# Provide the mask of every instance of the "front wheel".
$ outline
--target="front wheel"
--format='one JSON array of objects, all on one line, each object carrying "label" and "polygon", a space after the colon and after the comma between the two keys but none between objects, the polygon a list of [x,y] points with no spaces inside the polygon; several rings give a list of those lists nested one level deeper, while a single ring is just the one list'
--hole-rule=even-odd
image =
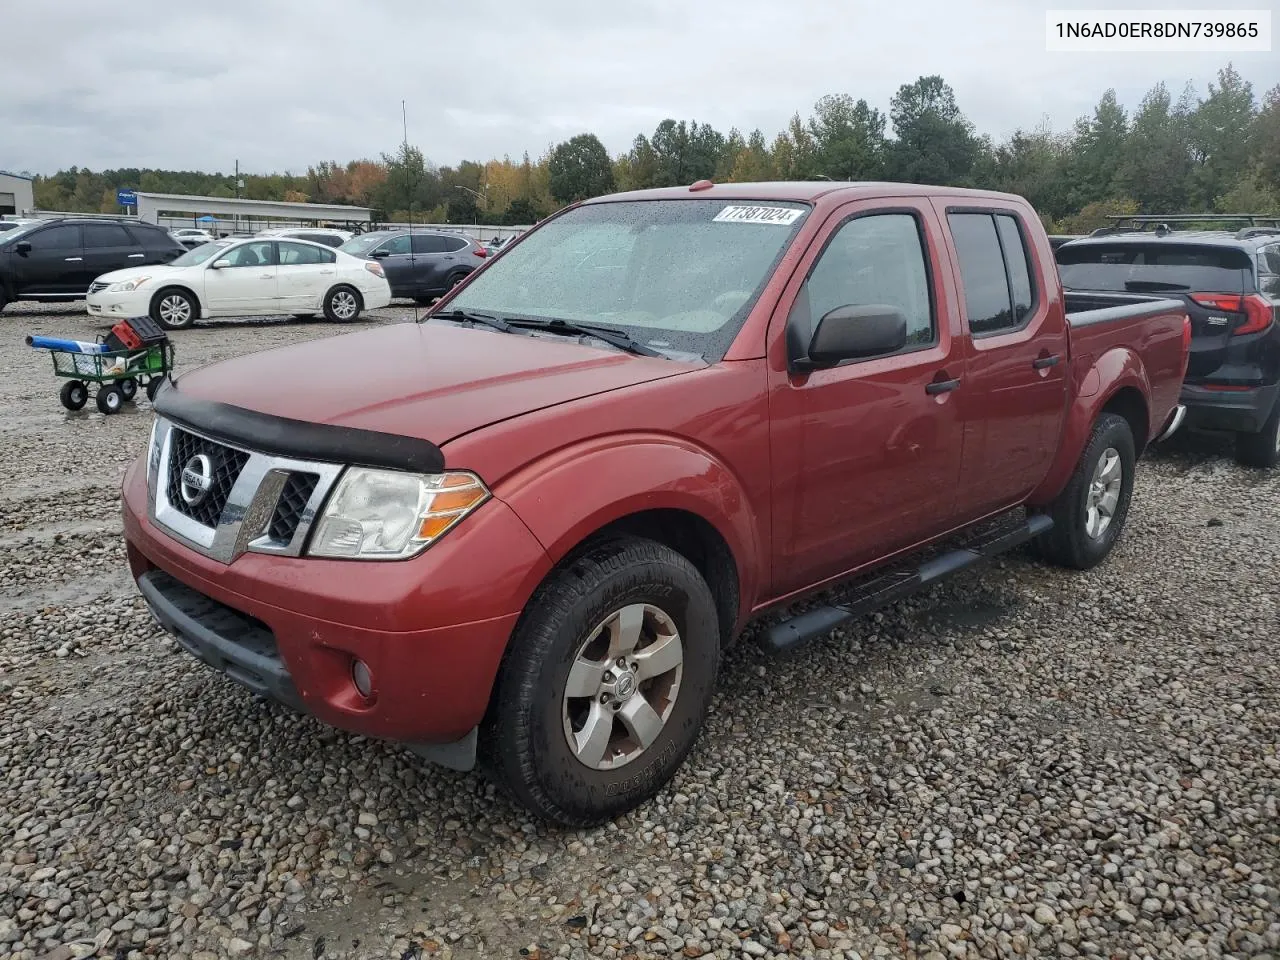
[{"label": "front wheel", "polygon": [[163,328],[167,330],[187,329],[194,324],[198,311],[193,297],[184,291],[176,289],[168,289],[160,292],[153,298],[150,311],[151,318]]},{"label": "front wheel", "polygon": [[1240,433],[1236,435],[1236,460],[1247,467],[1270,468],[1280,463],[1280,400],[1277,400],[1272,413],[1259,432],[1250,434]]},{"label": "front wheel", "polygon": [[351,287],[341,286],[331,290],[326,294],[323,304],[324,316],[331,322],[341,323],[355,321],[361,312],[362,305],[359,293]]},{"label": "front wheel", "polygon": [[714,601],[705,580],[685,557],[661,544],[637,537],[604,542],[550,576],[530,603],[505,657],[481,733],[481,760],[488,772],[523,806],[543,819],[568,827],[585,827],[608,821],[650,799],[669,781],[695,743],[712,697],[719,658],[719,629]]},{"label": "front wheel", "polygon": [[1106,558],[1121,534],[1130,505],[1136,460],[1135,442],[1129,423],[1120,415],[1104,413],[1098,419],[1073,474],[1065,488],[1047,510],[1054,521],[1054,527],[1035,541],[1036,548],[1045,559],[1062,566],[1082,570],[1092,568]]},{"label": "front wheel", "polygon": [[96,397],[96,404],[100,412],[107,416],[119,412],[123,405],[124,399],[118,387],[113,385],[100,388]]},{"label": "front wheel", "polygon": [[88,391],[85,383],[78,380],[70,380],[61,387],[60,394],[60,401],[65,408],[70,411],[78,411],[86,405],[88,398]]}]

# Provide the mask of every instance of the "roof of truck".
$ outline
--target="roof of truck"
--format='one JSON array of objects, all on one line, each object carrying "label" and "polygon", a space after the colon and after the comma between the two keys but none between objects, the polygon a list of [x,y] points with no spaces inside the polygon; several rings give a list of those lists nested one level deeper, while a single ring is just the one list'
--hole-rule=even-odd
[{"label": "roof of truck", "polygon": [[813,180],[748,183],[707,184],[709,180],[686,186],[657,188],[631,191],[597,197],[585,203],[601,203],[627,200],[702,199],[739,199],[808,202],[831,196],[844,200],[891,196],[924,196],[951,197],[968,200],[993,200],[1026,202],[1021,197],[1001,192],[894,182]]}]

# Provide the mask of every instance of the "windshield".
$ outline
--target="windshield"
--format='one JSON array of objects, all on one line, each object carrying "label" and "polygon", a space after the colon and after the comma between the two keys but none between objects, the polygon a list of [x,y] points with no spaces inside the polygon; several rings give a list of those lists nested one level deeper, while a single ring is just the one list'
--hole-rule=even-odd
[{"label": "windshield", "polygon": [[1057,252],[1060,277],[1065,288],[1079,290],[1142,292],[1146,288],[1165,290],[1181,289],[1204,292],[1240,292],[1246,289],[1251,263],[1248,253],[1231,247],[1206,244],[1147,242],[1093,243],[1062,246]]},{"label": "windshield", "polygon": [[177,267],[185,267],[197,265],[208,261],[217,253],[228,245],[230,241],[220,240],[203,244],[170,261],[170,265]]},{"label": "windshield", "polygon": [[597,203],[574,209],[541,226],[508,250],[445,306],[444,310],[591,323],[621,329],[637,341],[657,349],[696,354],[713,361],[721,359],[810,208],[802,203],[711,200],[655,200]]},{"label": "windshield", "polygon": [[359,257],[364,256],[381,242],[387,239],[392,234],[382,233],[370,233],[353,238],[342,244],[338,249],[351,255]]}]

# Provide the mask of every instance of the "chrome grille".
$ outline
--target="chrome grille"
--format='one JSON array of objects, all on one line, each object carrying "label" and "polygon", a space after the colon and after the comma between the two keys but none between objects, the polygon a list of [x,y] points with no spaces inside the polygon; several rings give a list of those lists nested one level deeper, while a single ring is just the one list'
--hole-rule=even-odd
[{"label": "chrome grille", "polygon": [[296,472],[290,474],[282,489],[267,532],[272,540],[287,543],[291,541],[304,514],[305,509],[320,479],[316,474]]},{"label": "chrome grille", "polygon": [[95,281],[91,283],[91,284],[87,292],[91,294],[100,292],[106,289],[111,285],[107,282]]},{"label": "chrome grille", "polygon": [[[216,527],[235,483],[249,458],[245,452],[216,443],[176,428],[172,433],[170,466],[167,489],[169,503],[179,512],[208,527]],[[182,471],[191,460],[200,455],[208,456],[212,469],[212,484],[202,499],[195,503],[188,503],[182,494]]]}]

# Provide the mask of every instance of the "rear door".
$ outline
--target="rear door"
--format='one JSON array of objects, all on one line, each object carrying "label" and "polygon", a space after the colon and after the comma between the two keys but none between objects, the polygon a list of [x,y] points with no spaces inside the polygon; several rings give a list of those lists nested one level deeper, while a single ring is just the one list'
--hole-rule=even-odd
[{"label": "rear door", "polygon": [[1192,341],[1186,381],[1190,383],[1202,382],[1227,362],[1231,338],[1249,321],[1241,298],[1252,291],[1252,263],[1246,250],[1230,246],[1154,238],[1068,245],[1058,251],[1059,269],[1064,287],[1069,289],[1137,293],[1169,297],[1184,302],[1191,320]]},{"label": "rear door", "polygon": [[278,253],[277,282],[277,293],[283,310],[287,312],[317,309],[325,292],[332,286],[336,268],[336,254],[329,250],[307,243],[280,241],[276,244]]},{"label": "rear door", "polygon": [[109,272],[146,264],[146,254],[144,248],[125,227],[117,223],[88,223],[82,225],[84,263],[88,279],[86,286],[99,276]]},{"label": "rear door", "polygon": [[1048,295],[1057,280],[1037,264],[1053,264],[1046,250],[1043,258],[1033,257],[1032,234],[1020,208],[1012,207],[971,208],[934,201],[948,228],[970,347],[965,386],[958,392],[964,438],[964,453],[959,485],[959,519],[965,523],[1016,504],[1026,497],[1048,472],[1057,450],[1066,410],[1068,355],[1067,327],[1062,301]]},{"label": "rear door", "polygon": [[29,243],[30,249],[21,253],[13,251],[10,262],[14,279],[15,292],[19,294],[48,295],[85,294],[91,281],[84,263],[80,226],[73,224],[56,224],[24,234],[16,244]]}]

